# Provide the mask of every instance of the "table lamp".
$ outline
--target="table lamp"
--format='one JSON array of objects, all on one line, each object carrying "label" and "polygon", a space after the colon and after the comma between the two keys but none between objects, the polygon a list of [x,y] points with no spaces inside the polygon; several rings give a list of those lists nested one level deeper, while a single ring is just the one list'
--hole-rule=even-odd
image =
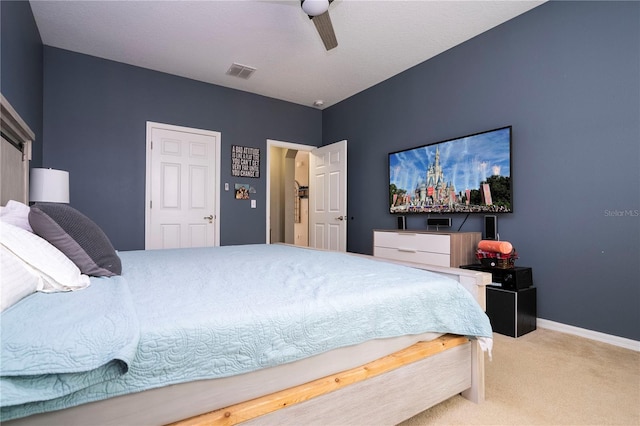
[{"label": "table lamp", "polygon": [[30,176],[30,202],[36,202],[69,203],[69,172],[48,168],[32,168]]}]

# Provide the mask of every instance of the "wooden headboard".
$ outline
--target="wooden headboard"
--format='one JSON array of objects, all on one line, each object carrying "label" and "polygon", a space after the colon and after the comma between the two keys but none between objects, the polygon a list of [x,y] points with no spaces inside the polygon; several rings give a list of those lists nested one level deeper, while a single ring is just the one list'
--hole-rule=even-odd
[{"label": "wooden headboard", "polygon": [[11,199],[27,204],[28,200],[29,178],[29,162],[31,158],[31,148],[35,135],[29,127],[19,115],[4,96],[0,94],[1,114],[1,135],[2,143],[0,151],[0,205],[5,205]]}]

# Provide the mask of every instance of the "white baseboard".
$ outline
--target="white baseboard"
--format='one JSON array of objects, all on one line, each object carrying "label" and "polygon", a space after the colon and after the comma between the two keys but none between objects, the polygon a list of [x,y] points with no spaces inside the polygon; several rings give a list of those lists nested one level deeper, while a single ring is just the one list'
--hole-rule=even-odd
[{"label": "white baseboard", "polygon": [[640,341],[620,337],[590,330],[577,327],[539,318],[537,320],[537,327],[574,335],[624,348],[640,352]]}]

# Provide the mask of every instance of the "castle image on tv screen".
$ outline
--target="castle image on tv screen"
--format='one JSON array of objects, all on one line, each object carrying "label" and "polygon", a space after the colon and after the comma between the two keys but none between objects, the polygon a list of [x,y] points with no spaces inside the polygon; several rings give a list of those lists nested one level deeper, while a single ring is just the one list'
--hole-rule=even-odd
[{"label": "castle image on tv screen", "polygon": [[512,212],[511,167],[511,127],[503,128],[389,154],[389,204],[391,213],[508,213]]}]

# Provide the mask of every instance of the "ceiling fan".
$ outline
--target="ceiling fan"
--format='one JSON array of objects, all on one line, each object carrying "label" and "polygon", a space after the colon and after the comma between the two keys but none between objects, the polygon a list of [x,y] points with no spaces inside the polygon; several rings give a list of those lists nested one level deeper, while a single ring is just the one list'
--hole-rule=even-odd
[{"label": "ceiling fan", "polygon": [[336,37],[329,15],[328,10],[330,4],[334,0],[301,0],[301,6],[303,10],[313,22],[322,40],[327,51],[337,47],[338,43]]}]

